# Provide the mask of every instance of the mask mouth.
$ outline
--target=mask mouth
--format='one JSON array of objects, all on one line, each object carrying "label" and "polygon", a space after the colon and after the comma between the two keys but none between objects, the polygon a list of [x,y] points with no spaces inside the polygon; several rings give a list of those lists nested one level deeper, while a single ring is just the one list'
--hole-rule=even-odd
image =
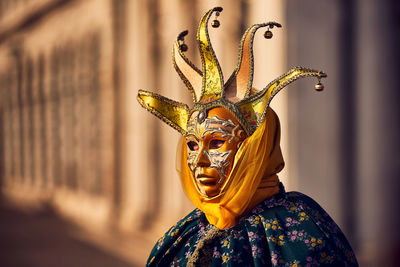
[{"label": "mask mouth", "polygon": [[202,178],[216,178],[210,175],[208,175],[204,173],[201,173],[197,175],[197,179]]},{"label": "mask mouth", "polygon": [[212,177],[204,175],[202,175],[197,177],[197,181],[201,184],[207,186],[213,186],[217,185],[219,178],[220,177]]},{"label": "mask mouth", "polygon": [[208,184],[213,183],[213,182],[218,180],[219,178],[211,173],[207,173],[207,171],[204,171],[204,170],[196,176],[196,180],[203,184]]}]

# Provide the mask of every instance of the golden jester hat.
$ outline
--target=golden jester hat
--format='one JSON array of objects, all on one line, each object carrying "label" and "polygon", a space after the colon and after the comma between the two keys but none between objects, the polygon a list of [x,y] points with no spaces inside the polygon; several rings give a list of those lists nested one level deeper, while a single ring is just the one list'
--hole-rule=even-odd
[{"label": "golden jester hat", "polygon": [[[276,175],[283,167],[283,159],[280,152],[279,139],[280,134],[279,121],[275,113],[268,106],[273,97],[286,86],[296,80],[305,77],[317,77],[318,83],[314,86],[317,91],[323,90],[323,86],[320,82],[321,78],[326,78],[326,74],[320,71],[300,67],[296,67],[272,81],[264,89],[257,91],[252,87],[254,62],[253,55],[253,42],[256,31],[261,28],[267,27],[264,37],[269,39],[273,36],[270,29],[282,26],[275,22],[271,22],[253,25],[246,30],[240,43],[238,62],[234,71],[228,80],[224,82],[222,71],[211,44],[208,32],[208,26],[211,15],[215,12],[217,17],[222,10],[219,6],[205,13],[200,22],[197,34],[197,40],[200,52],[202,64],[201,72],[184,54],[187,49],[184,39],[188,31],[181,32],[173,45],[173,65],[193,97],[194,106],[190,109],[187,105],[148,91],[139,90],[138,101],[143,107],[178,131],[186,138],[189,134],[190,127],[194,123],[200,124],[207,121],[207,111],[217,107],[221,107],[231,112],[246,133],[247,137],[235,155],[232,171],[224,182],[221,190],[217,195],[210,197],[201,193],[194,181],[193,175],[188,166],[187,149],[185,141],[181,144],[178,153],[181,165],[178,169],[186,193],[192,202],[205,213],[209,222],[221,229],[225,229],[234,225],[238,218],[260,201],[276,193],[279,180]],[[215,28],[219,26],[219,20],[214,20],[211,25]],[[255,166],[264,166],[259,169]]]},{"label": "golden jester hat", "polygon": [[[202,64],[202,72],[184,55],[182,50],[186,50],[186,45],[180,45],[187,31],[181,32],[173,46],[173,65],[193,97],[194,107],[191,109],[185,104],[167,98],[158,94],[142,90],[138,94],[138,100],[143,107],[149,111],[185,136],[187,132],[188,120],[193,112],[198,111],[198,120],[204,119],[205,111],[215,107],[223,107],[232,112],[239,121],[248,136],[252,135],[264,118],[270,102],[275,95],[287,85],[300,78],[313,76],[319,79],[326,77],[326,74],[320,71],[299,67],[295,67],[271,82],[262,90],[252,94],[253,72],[254,63],[253,54],[253,42],[256,31],[263,27],[269,27],[265,35],[267,39],[270,28],[282,26],[278,23],[272,22],[253,25],[247,29],[242,38],[240,45],[238,63],[230,78],[224,83],[223,75],[217,58],[211,44],[208,32],[208,22],[213,12],[222,12],[222,7],[216,7],[205,13],[200,22],[197,34],[197,40],[200,52]],[[319,82],[315,88],[320,91],[323,87]]]}]

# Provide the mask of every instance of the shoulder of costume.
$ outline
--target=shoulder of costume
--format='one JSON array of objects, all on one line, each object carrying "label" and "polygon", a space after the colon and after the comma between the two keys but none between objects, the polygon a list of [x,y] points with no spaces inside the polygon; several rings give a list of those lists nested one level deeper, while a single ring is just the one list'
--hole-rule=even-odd
[{"label": "shoulder of costume", "polygon": [[203,216],[204,218],[204,213],[198,209],[195,209],[174,225],[160,238],[158,240],[152,250],[148,259],[147,266],[157,266],[157,262],[162,262],[163,258],[167,256],[175,247],[180,247],[184,242],[184,237],[191,236],[198,230],[200,221]]}]

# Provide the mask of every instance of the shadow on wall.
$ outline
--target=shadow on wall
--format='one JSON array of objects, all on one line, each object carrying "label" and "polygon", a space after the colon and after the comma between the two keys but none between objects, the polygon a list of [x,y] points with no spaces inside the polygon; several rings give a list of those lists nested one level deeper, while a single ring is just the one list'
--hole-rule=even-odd
[{"label": "shadow on wall", "polygon": [[76,227],[58,217],[51,207],[47,206],[42,209],[38,213],[25,212],[21,210],[14,209],[2,199],[0,203],[0,266],[17,267],[23,266],[30,267],[47,267],[94,266],[133,267],[133,264],[124,261],[78,238],[78,232]]}]

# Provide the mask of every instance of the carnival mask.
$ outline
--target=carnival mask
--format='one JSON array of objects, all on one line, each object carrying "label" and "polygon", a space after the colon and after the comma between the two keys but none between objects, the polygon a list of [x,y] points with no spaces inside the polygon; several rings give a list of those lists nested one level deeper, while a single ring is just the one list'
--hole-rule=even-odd
[{"label": "carnival mask", "polygon": [[204,118],[201,120],[197,119],[200,117],[198,112],[194,112],[188,124],[188,133],[186,138],[188,149],[187,159],[188,165],[192,173],[199,192],[206,197],[210,198],[219,195],[223,186],[229,175],[233,165],[235,155],[242,141],[246,138],[246,134],[235,117],[227,110],[221,107],[210,109],[207,115],[203,114]]}]

